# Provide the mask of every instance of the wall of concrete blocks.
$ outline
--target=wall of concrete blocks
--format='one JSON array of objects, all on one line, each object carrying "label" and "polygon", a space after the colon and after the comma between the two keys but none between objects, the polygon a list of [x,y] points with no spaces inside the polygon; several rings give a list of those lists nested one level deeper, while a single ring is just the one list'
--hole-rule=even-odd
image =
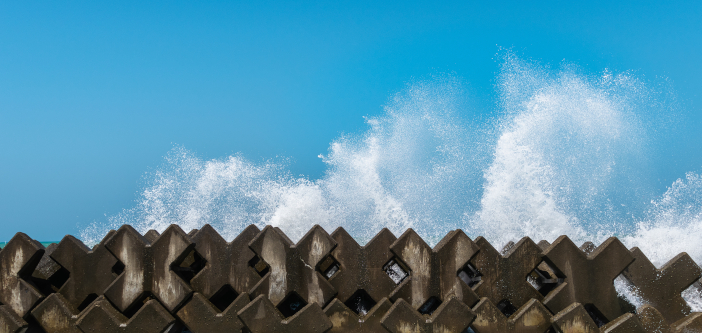
[{"label": "wall of concrete blocks", "polygon": [[[161,234],[152,230],[143,235],[128,225],[108,233],[102,242],[90,249],[71,235],[47,248],[20,232],[0,252],[0,332],[142,332],[194,333],[237,332],[444,332],[535,332],[702,332],[702,314],[692,312],[680,293],[694,284],[702,292],[700,267],[684,252],[657,270],[638,248],[628,249],[614,237],[596,247],[590,242],[579,247],[564,235],[551,244],[525,238],[498,251],[483,237],[472,240],[461,230],[450,231],[433,249],[410,228],[398,238],[385,228],[362,247],[341,227],[330,234],[316,225],[296,245],[278,228],[249,226],[232,242],[225,241],[210,225],[187,233],[174,224]],[[617,295],[613,280],[622,274],[648,304],[637,309]]]}]

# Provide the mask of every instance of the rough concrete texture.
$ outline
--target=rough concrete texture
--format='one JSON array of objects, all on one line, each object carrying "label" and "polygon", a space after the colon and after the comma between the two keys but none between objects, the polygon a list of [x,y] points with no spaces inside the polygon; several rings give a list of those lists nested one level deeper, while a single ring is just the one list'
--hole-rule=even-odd
[{"label": "rough concrete texture", "polygon": [[624,313],[619,304],[616,291],[614,287],[613,280],[634,261],[634,257],[618,239],[610,238],[597,247],[591,254],[587,255],[581,250],[566,236],[561,236],[544,251],[544,259],[552,266],[560,270],[565,276],[565,282],[552,291],[544,298],[543,303],[554,313],[560,312],[573,303],[590,304],[604,316],[607,322],[615,319]]},{"label": "rough concrete texture", "polygon": [[17,233],[6,245],[0,252],[0,304],[7,305],[20,317],[24,317],[38,302],[43,296],[39,291],[32,283],[28,281],[36,267],[40,261],[44,253],[44,247],[38,242],[32,239],[23,233]]},{"label": "rough concrete texture", "polygon": [[250,248],[269,265],[270,270],[250,291],[251,296],[266,295],[276,306],[287,297],[291,292],[295,292],[309,303],[317,303],[320,307],[328,304],[337,292],[328,281],[315,269],[321,260],[329,254],[337,244],[320,226],[316,225],[295,245],[278,229],[268,226],[263,229],[249,244]]},{"label": "rough concrete texture", "polygon": [[106,290],[104,295],[123,312],[147,292],[152,293],[170,311],[174,311],[186,298],[192,291],[188,284],[170,269],[171,265],[183,259],[194,246],[187,235],[176,225],[171,225],[152,243],[130,226],[126,225],[120,228],[115,235],[106,242],[106,248],[124,264],[124,270]]},{"label": "rough concrete texture", "polygon": [[692,311],[680,294],[702,276],[702,270],[690,257],[687,253],[681,253],[669,261],[658,270],[638,248],[632,248],[631,253],[636,260],[621,274],[637,288],[637,292],[641,298],[645,299],[647,303],[658,309],[668,323],[672,323],[683,318]]},{"label": "rough concrete texture", "polygon": [[401,298],[407,301],[414,309],[418,309],[432,297],[436,297],[443,302],[452,297],[471,306],[478,302],[478,297],[467,284],[457,277],[457,273],[478,251],[476,244],[460,230],[455,230],[448,233],[432,250],[413,229],[409,229],[390,246],[391,251],[407,265],[411,271],[409,278],[405,279],[390,295],[391,301],[396,301]]},{"label": "rough concrete texture", "polygon": [[469,307],[461,301],[455,298],[450,298],[444,302],[430,315],[423,315],[418,312],[407,302],[403,298],[396,301],[388,312],[381,320],[381,324],[391,333],[437,333],[464,332],[471,323],[475,319],[475,315]]},{"label": "rough concrete texture", "polygon": [[296,333],[300,332],[313,333],[322,333],[327,331],[332,327],[332,323],[324,313],[319,305],[315,303],[309,303],[299,311],[290,317],[286,318],[279,312],[265,295],[260,295],[245,307],[239,311],[238,315],[252,333],[267,333],[271,332],[282,333]]},{"label": "rough concrete texture", "polygon": [[470,325],[475,333],[545,333],[551,326],[551,313],[538,300],[533,299],[525,304],[515,313],[508,318],[486,297],[483,297],[475,307],[473,307],[473,311],[476,315],[476,320]]},{"label": "rough concrete texture", "polygon": [[70,276],[58,291],[72,307],[77,308],[92,294],[101,295],[112,282],[115,278],[113,274],[112,269],[118,261],[105,247],[105,242],[117,232],[111,231],[100,243],[94,246],[92,250],[75,237],[69,235],[65,236],[50,255],[53,260],[70,272]]},{"label": "rough concrete texture", "polygon": [[[318,225],[295,245],[277,228],[268,227],[261,231],[251,226],[231,242],[227,242],[209,226],[186,234],[175,225],[162,232],[148,231],[144,237],[127,225],[111,232],[92,250],[70,235],[47,249],[19,232],[0,253],[0,333],[117,332],[201,333],[206,332],[469,332],[468,325],[474,333],[497,332],[657,332],[661,333],[702,332],[702,313],[691,313],[679,293],[700,276],[700,268],[683,252],[658,270],[636,249],[628,250],[614,238],[597,247],[587,242],[579,248],[563,236],[552,244],[543,241],[537,246],[527,239],[509,245],[500,253],[480,237],[473,243],[462,231],[452,231],[432,249],[410,229],[397,239],[386,229],[362,247],[341,227],[330,236]],[[645,303],[633,314],[624,310],[614,290],[613,279],[621,273],[636,287]],[[475,287],[484,286],[493,296],[484,296],[471,310],[470,289],[464,280]],[[539,281],[551,291],[539,303]],[[259,293],[252,303],[248,291]],[[533,295],[520,306],[518,300]],[[532,271],[537,263],[540,271]]]},{"label": "rough concrete texture", "polygon": [[195,249],[207,262],[205,266],[190,282],[193,290],[201,293],[208,299],[220,290],[224,285],[229,285],[239,294],[247,292],[262,278],[249,265],[249,261],[257,255],[248,247],[249,242],[261,231],[252,224],[245,229],[229,244],[208,224],[192,235],[191,239],[196,244]]},{"label": "rough concrete texture", "polygon": [[484,237],[477,237],[476,242],[480,249],[477,255],[471,259],[471,263],[481,274],[481,280],[472,289],[481,297],[487,297],[494,305],[507,300],[517,309],[532,299],[542,300],[543,296],[529,284],[526,278],[539,264],[542,260],[541,255],[541,250],[528,236],[522,239],[511,247],[502,256]]},{"label": "rough concrete texture", "polygon": [[552,319],[553,325],[558,332],[567,333],[652,333],[655,331],[646,331],[636,315],[629,313],[624,314],[616,318],[605,325],[599,328],[592,319],[583,305],[579,303],[573,303],[557,314]]},{"label": "rough concrete texture", "polygon": [[356,332],[383,333],[387,332],[380,322],[382,318],[387,312],[391,308],[392,304],[387,298],[383,298],[364,315],[360,315],[350,309],[342,302],[337,297],[323,310],[332,323],[333,327],[327,333],[352,333]]},{"label": "rough concrete texture", "polygon": [[0,332],[15,333],[24,333],[27,328],[27,322],[17,315],[9,306],[5,305],[0,305]]},{"label": "rough concrete texture", "polygon": [[248,293],[240,294],[228,307],[221,311],[210,302],[203,294],[196,292],[191,300],[177,312],[177,316],[187,327],[193,333],[240,333],[245,326],[238,317],[237,312],[244,308],[250,302]]},{"label": "rough concrete texture", "polygon": [[338,244],[330,254],[339,264],[338,271],[329,279],[329,283],[338,291],[337,298],[345,302],[361,288],[376,302],[389,295],[395,289],[396,285],[383,269],[384,265],[392,258],[393,254],[390,250],[390,246],[397,238],[387,229],[383,229],[364,246],[360,246],[341,226],[330,235]]},{"label": "rough concrete texture", "polygon": [[88,306],[76,323],[84,333],[104,333],[108,332],[121,333],[135,332],[146,333],[160,333],[164,331],[174,324],[175,320],[157,300],[153,299],[148,301],[136,312],[132,318],[127,318],[111,305],[109,301],[101,296]]},{"label": "rough concrete texture", "polygon": [[83,333],[76,325],[79,313],[61,294],[55,293],[49,296],[31,311],[32,315],[47,333]]},{"label": "rough concrete texture", "polygon": [[673,332],[678,333],[697,333],[702,332],[702,313],[694,313],[689,315],[682,319],[672,324]]}]

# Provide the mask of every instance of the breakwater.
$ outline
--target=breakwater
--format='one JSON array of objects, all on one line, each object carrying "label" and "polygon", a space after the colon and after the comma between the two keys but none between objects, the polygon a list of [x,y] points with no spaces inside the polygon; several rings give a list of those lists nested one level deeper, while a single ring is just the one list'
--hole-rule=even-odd
[{"label": "breakwater", "polygon": [[[617,238],[612,237],[597,246],[591,243],[576,244],[564,235],[552,243],[526,238],[497,250],[484,237],[470,238],[461,230],[449,231],[433,249],[411,228],[398,237],[385,228],[362,247],[341,227],[330,233],[315,225],[295,244],[279,228],[249,226],[229,243],[209,225],[187,233],[173,224],[162,233],[152,230],[142,235],[129,225],[110,231],[92,250],[71,235],[47,247],[20,232],[0,251],[0,332],[166,332],[170,333],[195,332],[473,332],[702,332],[702,314],[692,311],[680,294],[691,286],[702,292],[702,269],[684,252],[657,269],[638,248],[627,249]],[[635,307],[615,291],[614,280],[619,277],[634,288],[642,303]]]}]

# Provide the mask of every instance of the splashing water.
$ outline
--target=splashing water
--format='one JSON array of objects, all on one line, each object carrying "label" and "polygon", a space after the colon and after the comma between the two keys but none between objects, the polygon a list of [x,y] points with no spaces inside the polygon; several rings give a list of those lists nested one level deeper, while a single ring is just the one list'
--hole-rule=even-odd
[{"label": "splashing water", "polygon": [[[380,116],[365,119],[369,129],[362,134],[342,136],[331,143],[328,153],[320,156],[328,168],[323,178],[315,180],[291,176],[284,161],[253,163],[238,155],[206,162],[179,146],[168,153],[162,166],[150,176],[136,206],[108,219],[107,223],[93,223],[80,234],[85,243],[96,244],[107,231],[127,222],[143,233],[152,228],[162,232],[169,224],[177,224],[187,231],[209,223],[230,241],[249,224],[278,226],[295,241],[316,223],[330,231],[341,225],[363,244],[385,227],[398,235],[410,226],[434,245],[450,230],[462,227],[472,238],[482,234],[497,247],[525,236],[552,241],[564,233],[577,242],[592,241],[597,244],[616,235],[629,247],[637,246],[659,267],[680,252],[687,251],[697,263],[702,263],[702,248],[696,245],[702,234],[702,177],[692,172],[673,183],[666,193],[658,198],[652,189],[648,130],[644,118],[653,116],[651,90],[629,73],[614,74],[606,71],[599,76],[588,76],[567,65],[557,72],[507,55],[498,78],[499,110],[491,120],[481,121],[478,112],[469,107],[460,81],[448,76],[413,83],[392,98]],[[634,304],[642,303],[637,294],[619,280],[616,287]],[[698,310],[702,310],[700,295],[686,290],[686,300]]]}]

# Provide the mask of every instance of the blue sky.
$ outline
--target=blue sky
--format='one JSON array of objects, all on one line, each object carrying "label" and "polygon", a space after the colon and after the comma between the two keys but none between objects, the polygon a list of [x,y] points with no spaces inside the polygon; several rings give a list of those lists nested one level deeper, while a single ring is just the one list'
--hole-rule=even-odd
[{"label": "blue sky", "polygon": [[677,95],[679,125],[669,139],[668,162],[659,172],[663,188],[688,171],[699,171],[702,164],[702,65],[702,3],[697,1],[596,1],[572,4],[552,0],[533,5],[522,1],[460,2],[347,2],[191,2],[179,1],[137,2],[0,2],[0,241],[6,241],[20,230],[39,240],[58,240],[66,233],[76,234],[79,226],[113,215],[134,204],[146,173],[159,165],[167,151],[181,145],[206,160],[238,153],[255,162],[278,157],[290,157],[290,172],[316,179],[326,168],[317,155],[326,153],[330,142],[342,134],[365,130],[364,116],[378,115],[389,98],[412,81],[447,72],[462,79],[485,117],[495,110],[495,75],[499,70],[499,51],[507,48],[521,57],[556,66],[565,60],[589,72],[632,70],[636,75],[652,82],[669,82]]}]

